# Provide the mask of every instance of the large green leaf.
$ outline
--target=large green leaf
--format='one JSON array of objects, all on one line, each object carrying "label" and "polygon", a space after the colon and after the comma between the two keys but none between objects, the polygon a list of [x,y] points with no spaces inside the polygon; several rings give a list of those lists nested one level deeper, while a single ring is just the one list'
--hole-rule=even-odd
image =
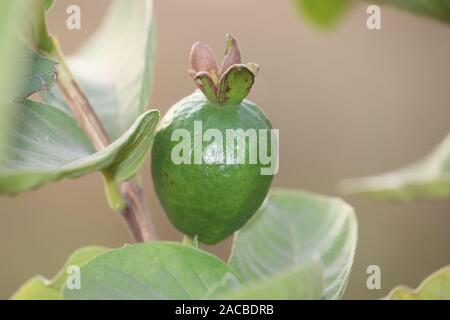
[{"label": "large green leaf", "polygon": [[322,299],[324,287],[323,275],[320,262],[314,261],[311,264],[303,266],[295,266],[290,270],[286,272],[248,285],[217,297],[222,299],[243,300],[317,300]]},{"label": "large green leaf", "polygon": [[329,27],[335,24],[349,7],[349,0],[295,0],[296,5],[298,10],[300,14],[310,21],[317,25],[324,27]]},{"label": "large green leaf", "polygon": [[[149,101],[152,71],[153,45],[153,12],[151,0],[115,0],[111,5],[104,21],[99,30],[89,39],[87,44],[74,56],[69,59],[68,63],[72,72],[95,109],[111,138],[115,139],[130,127],[138,116],[143,113]],[[45,97],[49,103],[68,110],[56,89],[50,94]]]},{"label": "large green leaf", "polygon": [[401,169],[388,173],[362,178],[349,179],[342,182],[340,188],[344,194],[362,194],[367,195],[384,200],[407,201],[422,198],[444,198],[450,196],[450,134],[448,134],[444,141],[424,159],[418,162]]},{"label": "large green leaf", "polygon": [[62,299],[62,291],[65,286],[66,281],[68,277],[67,268],[74,265],[80,267],[80,268],[91,260],[103,253],[107,252],[109,249],[102,247],[85,247],[74,252],[68,259],[61,271],[51,280],[49,280],[41,276],[34,277],[22,285],[13,295],[10,299],[17,300],[57,300]]},{"label": "large green leaf", "polygon": [[450,0],[377,0],[370,2],[396,6],[396,7],[407,10],[413,12],[417,14],[424,15],[440,20],[447,22],[450,22]]},{"label": "large green leaf", "polygon": [[17,90],[14,94],[15,98],[23,99],[38,91],[44,90],[48,90],[56,83],[56,62],[52,60],[42,56],[34,51],[23,45],[19,45],[18,48],[19,49],[15,56],[11,59],[11,63],[16,66],[15,70],[18,70],[16,76],[18,80]]},{"label": "large green leaf", "polygon": [[8,106],[13,124],[8,137],[0,137],[0,143],[5,146],[6,156],[0,164],[0,193],[13,194],[43,185],[48,182],[68,178],[78,177],[92,172],[101,170],[106,172],[118,182],[124,181],[136,174],[143,162],[153,139],[154,130],[159,118],[159,112],[155,110],[150,110],[141,115],[129,129],[118,139],[103,150],[96,152],[83,131],[78,126],[72,118],[62,111],[47,105],[31,101],[26,101]]},{"label": "large green leaf", "polygon": [[387,299],[394,300],[450,300],[450,266],[446,266],[432,274],[421,283],[417,289],[411,289],[404,286],[400,286],[393,289],[388,295]]},{"label": "large green leaf", "polygon": [[289,190],[274,190],[256,214],[241,230],[236,233],[231,257],[229,263],[247,285],[260,282],[275,277],[292,272],[299,266],[307,265],[317,258],[322,265],[324,276],[324,288],[323,299],[335,299],[341,296],[345,288],[354,258],[357,240],[357,222],[352,208],[340,199],[322,196],[306,192]]},{"label": "large green leaf", "polygon": [[[193,247],[177,243],[161,242],[151,242],[153,243],[130,245],[104,254],[93,260],[81,268],[81,290],[64,289],[64,299],[201,299],[210,296],[212,292],[216,292],[219,286],[232,288],[239,286],[239,282],[229,267],[216,257]],[[224,279],[227,281],[225,286]]]}]

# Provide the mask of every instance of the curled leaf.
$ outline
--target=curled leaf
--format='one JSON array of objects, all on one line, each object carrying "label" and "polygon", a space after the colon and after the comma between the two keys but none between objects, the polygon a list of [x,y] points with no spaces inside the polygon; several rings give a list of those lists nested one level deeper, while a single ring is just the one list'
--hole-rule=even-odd
[{"label": "curled leaf", "polygon": [[154,131],[159,118],[159,112],[155,110],[150,110],[142,114],[126,132],[103,150],[96,152],[85,134],[73,119],[63,111],[41,103],[26,100],[21,103],[3,106],[9,112],[12,125],[8,135],[0,137],[0,146],[4,148],[5,156],[0,163],[0,194],[14,194],[38,187],[49,182],[69,178],[76,178],[97,171],[107,171],[117,182],[121,182],[135,175],[144,161],[153,140]]}]

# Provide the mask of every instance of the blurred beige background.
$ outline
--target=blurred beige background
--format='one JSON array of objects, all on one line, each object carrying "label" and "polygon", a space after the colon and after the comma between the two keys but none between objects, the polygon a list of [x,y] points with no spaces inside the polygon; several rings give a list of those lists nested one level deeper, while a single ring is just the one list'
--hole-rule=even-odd
[{"label": "blurred beige background", "polygon": [[[382,31],[370,31],[365,28],[366,8],[363,4],[356,5],[337,28],[329,32],[320,32],[299,19],[290,0],[156,0],[157,44],[152,101],[152,105],[164,113],[172,104],[192,91],[194,86],[187,74],[189,49],[194,41],[201,40],[210,44],[219,55],[224,51],[224,33],[231,32],[239,39],[245,60],[259,63],[262,67],[251,97],[266,111],[281,134],[281,167],[273,186],[305,189],[326,194],[336,194],[336,184],[342,178],[381,172],[404,165],[427,154],[450,130],[450,63],[450,26],[388,8],[382,8]],[[52,277],[73,250],[81,246],[94,244],[117,247],[130,240],[119,216],[109,210],[105,200],[100,175],[94,174],[80,179],[55,183],[14,198],[0,197],[0,298],[8,298],[19,285],[36,273]],[[359,241],[355,264],[345,298],[352,299],[383,297],[394,285],[403,284],[415,287],[427,275],[450,262],[450,200],[424,201],[402,205],[387,204],[360,198],[349,198],[349,202],[356,208],[359,224]],[[60,38],[63,49],[72,54],[99,24],[109,2],[105,0],[58,0],[50,15],[50,30]],[[144,173],[148,199],[162,239],[177,240],[181,237],[167,221],[155,196],[147,162]],[[65,28],[66,9],[69,4],[80,4],[82,11],[82,30],[70,31]],[[382,272],[382,290],[369,291],[366,287],[366,267],[372,264],[380,265]],[[230,241],[207,249],[227,258]]]}]

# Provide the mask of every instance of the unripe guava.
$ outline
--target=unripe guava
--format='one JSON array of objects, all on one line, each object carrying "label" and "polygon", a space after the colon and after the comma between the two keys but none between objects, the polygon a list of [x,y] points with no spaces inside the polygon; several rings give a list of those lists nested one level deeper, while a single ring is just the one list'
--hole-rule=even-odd
[{"label": "unripe guava", "polygon": [[[171,222],[182,232],[192,237],[197,237],[200,242],[211,244],[221,241],[244,225],[260,206],[267,195],[273,176],[262,174],[261,170],[264,166],[259,161],[250,163],[250,152],[258,154],[258,149],[251,146],[249,139],[245,139],[245,145],[239,144],[231,135],[229,141],[233,141],[233,149],[227,142],[227,135],[245,132],[267,132],[268,143],[267,150],[271,153],[271,144],[277,141],[271,141],[271,123],[255,104],[245,99],[253,83],[257,68],[254,64],[245,65],[240,63],[240,53],[234,38],[228,36],[227,51],[220,73],[214,57],[208,46],[196,42],[191,52],[192,75],[200,89],[173,105],[158,125],[152,151],[152,174],[156,193]],[[245,162],[238,158],[239,153],[245,148]],[[257,145],[261,143],[258,137]]]}]

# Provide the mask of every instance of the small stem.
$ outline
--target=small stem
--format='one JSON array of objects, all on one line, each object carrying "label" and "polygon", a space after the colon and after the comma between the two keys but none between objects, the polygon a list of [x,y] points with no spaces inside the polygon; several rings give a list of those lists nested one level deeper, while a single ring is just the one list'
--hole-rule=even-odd
[{"label": "small stem", "polygon": [[[92,106],[78,84],[65,61],[64,56],[55,37],[49,37],[52,44],[51,50],[44,50],[49,55],[59,60],[60,66],[57,79],[57,83],[62,93],[64,98],[78,122],[80,126],[86,133],[97,150],[100,150],[111,144],[107,133]],[[135,181],[129,180],[121,183],[119,192],[118,185],[111,185],[117,183],[109,177],[107,172],[103,172],[107,184],[106,186],[108,199],[114,210],[118,208],[135,242],[146,242],[158,239],[146,204],[141,185]]]},{"label": "small stem", "polygon": [[196,248],[198,248],[198,240],[197,236],[193,238],[187,235],[184,235],[182,241],[183,244],[195,247]]},{"label": "small stem", "polygon": [[135,215],[133,214],[132,210],[129,210],[128,207],[125,207],[124,212],[123,210],[121,214],[134,242],[144,242],[141,232],[141,229]]},{"label": "small stem", "polygon": [[142,188],[138,182],[132,180],[128,180],[121,184],[121,191],[124,198],[126,202],[126,206],[123,212],[131,212],[135,218],[137,222],[141,236],[143,242],[149,242],[157,239],[157,236],[151,216],[145,201],[145,199]]},{"label": "small stem", "polygon": [[110,144],[110,141],[108,135],[101,122],[87,98],[76,81],[65,61],[64,56],[56,39],[52,36],[51,40],[54,46],[50,53],[60,62],[60,68],[57,79],[57,83],[62,93],[64,98],[69,105],[73,113],[80,125],[87,133],[94,146],[97,150],[101,150]]}]

